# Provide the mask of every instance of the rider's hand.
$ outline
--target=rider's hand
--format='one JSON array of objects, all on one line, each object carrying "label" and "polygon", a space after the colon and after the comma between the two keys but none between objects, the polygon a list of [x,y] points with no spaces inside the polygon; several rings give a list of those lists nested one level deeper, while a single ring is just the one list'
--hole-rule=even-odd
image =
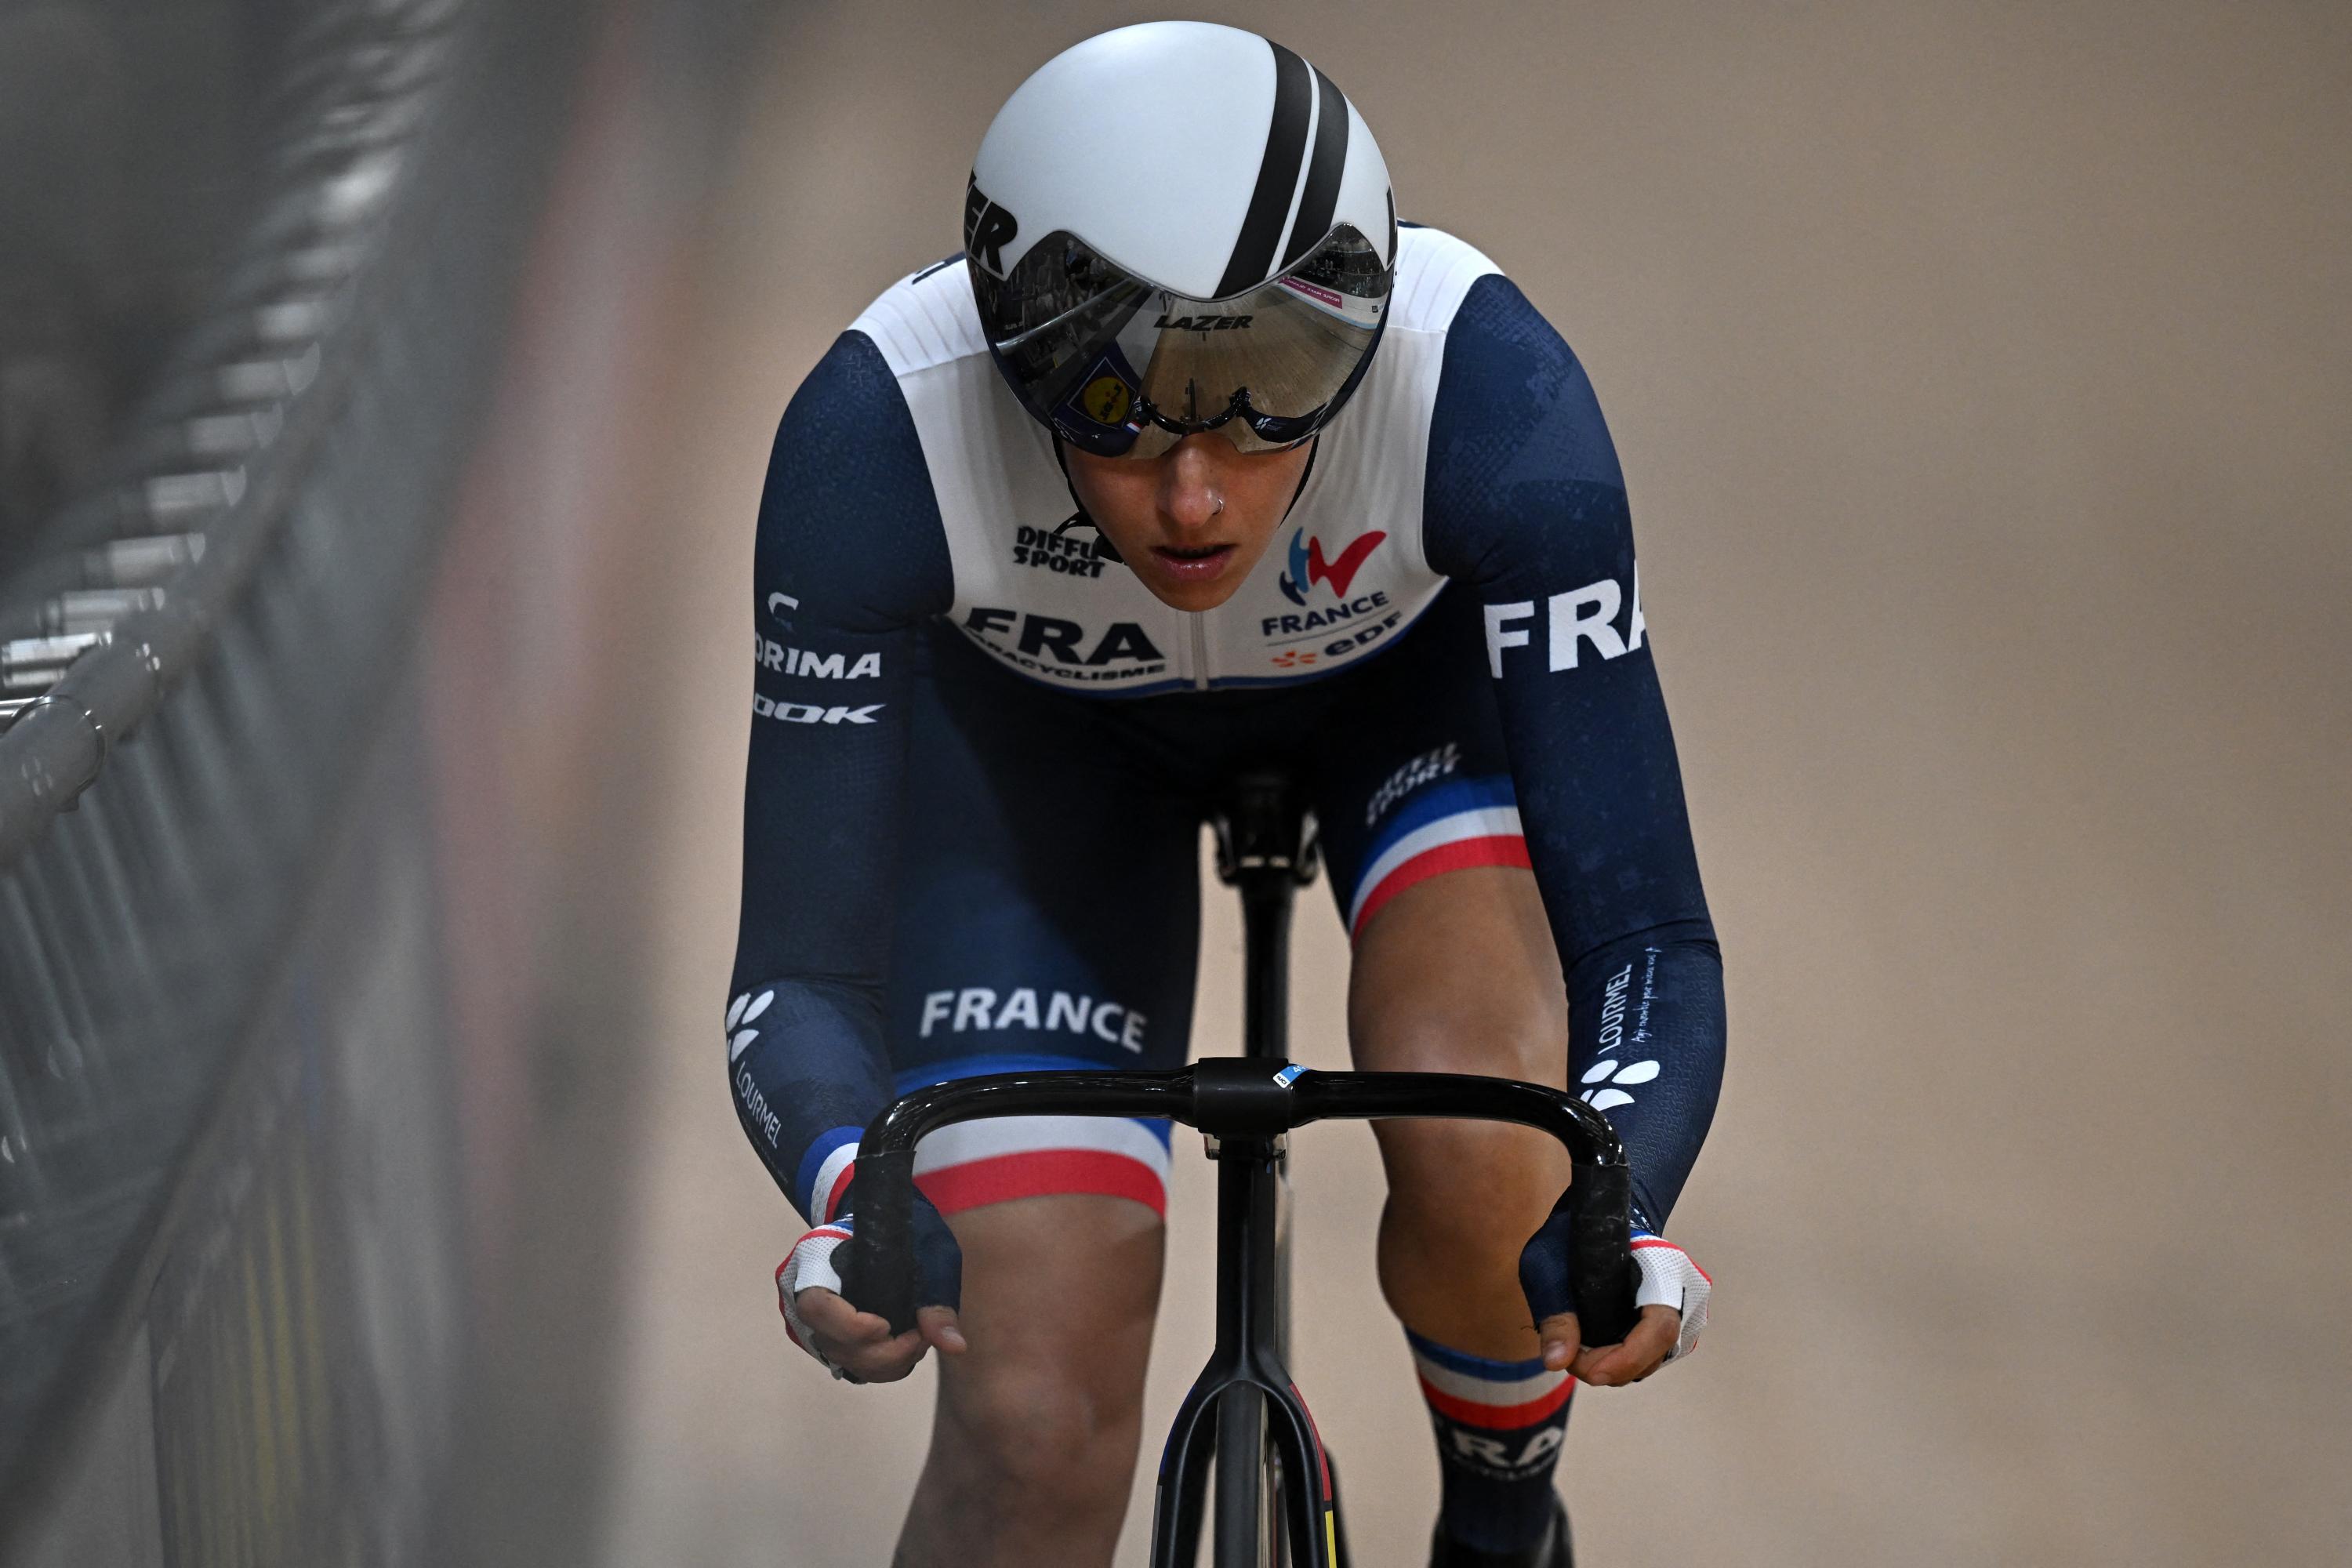
[{"label": "rider's hand", "polygon": [[881,1314],[862,1310],[845,1297],[833,1255],[854,1231],[854,1219],[845,1212],[804,1235],[776,1270],[779,1302],[789,1337],[841,1379],[853,1382],[893,1382],[908,1376],[929,1347],[958,1355],[967,1348],[959,1322],[961,1257],[952,1235],[930,1204],[918,1194],[914,1218],[920,1300],[929,1303],[919,1309],[915,1327],[894,1337]]},{"label": "rider's hand", "polygon": [[1643,1380],[1673,1355],[1681,1316],[1673,1308],[1653,1305],[1642,1308],[1635,1324],[1621,1344],[1601,1347],[1584,1347],[1570,1352],[1578,1343],[1578,1321],[1575,1314],[1558,1315],[1538,1326],[1543,1338],[1542,1359],[1549,1369],[1567,1368],[1579,1382],[1600,1386],[1622,1385]]},{"label": "rider's hand", "polygon": [[859,1310],[831,1289],[813,1286],[797,1293],[798,1329],[788,1324],[788,1332],[842,1379],[863,1383],[894,1382],[908,1376],[930,1346],[947,1354],[961,1354],[967,1347],[955,1310],[936,1306],[918,1310],[917,1327],[894,1337],[886,1321],[879,1314]]},{"label": "rider's hand", "polygon": [[[1540,1318],[1541,1360],[1549,1370],[1568,1369],[1580,1381],[1602,1387],[1641,1382],[1665,1363],[1691,1353],[1706,1324],[1711,1280],[1680,1247],[1649,1233],[1636,1230],[1632,1238],[1633,1255],[1641,1277],[1636,1290],[1637,1321],[1621,1344],[1583,1347],[1577,1316],[1572,1310]],[[1545,1238],[1540,1231],[1531,1248]]]}]

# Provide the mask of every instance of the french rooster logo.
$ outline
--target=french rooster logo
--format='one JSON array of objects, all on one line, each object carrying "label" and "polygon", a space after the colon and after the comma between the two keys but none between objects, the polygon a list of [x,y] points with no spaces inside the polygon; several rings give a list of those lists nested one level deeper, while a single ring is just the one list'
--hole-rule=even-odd
[{"label": "french rooster logo", "polygon": [[1303,529],[1296,531],[1288,548],[1288,571],[1278,578],[1281,591],[1293,604],[1305,606],[1307,592],[1318,583],[1328,584],[1337,596],[1344,599],[1357,573],[1387,535],[1381,530],[1362,534],[1349,544],[1334,562],[1325,559],[1319,539],[1308,538]]}]

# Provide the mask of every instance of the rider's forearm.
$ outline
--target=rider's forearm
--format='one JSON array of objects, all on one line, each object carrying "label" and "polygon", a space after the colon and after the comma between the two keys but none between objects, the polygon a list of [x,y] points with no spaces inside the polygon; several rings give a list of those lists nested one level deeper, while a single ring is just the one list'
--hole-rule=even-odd
[{"label": "rider's forearm", "polygon": [[1674,742],[1640,601],[1623,491],[1581,482],[1547,498],[1558,510],[1549,525],[1524,529],[1516,552],[1480,584],[1525,840],[1570,986],[1572,1086],[1610,1114],[1628,1146],[1640,1218],[1652,1230],[1664,1222],[1705,1139],[1721,1081],[1726,1041],[1722,968],[1698,869]]},{"label": "rider's forearm", "polygon": [[[854,669],[868,659],[868,674],[849,679],[800,673],[816,655],[762,660],[746,788],[743,901],[728,1013],[728,1077],[740,1121],[773,1177],[814,1222],[829,1217],[825,1199],[848,1154],[821,1169],[890,1098],[883,991],[894,914],[898,809],[904,783],[910,637],[859,637],[809,624],[803,616],[793,646],[822,650],[833,668]],[[863,723],[802,722],[833,710],[829,688],[848,689]]]},{"label": "rider's forearm", "polygon": [[[745,794],[742,901],[728,1015],[728,1073],[740,1121],[775,1179],[814,1220],[824,1219],[832,1176],[848,1158],[845,1144],[890,1098],[882,995],[894,919],[899,819],[921,622],[948,606],[950,572],[920,446],[893,376],[871,342],[853,331],[838,341],[795,395],[780,426],[760,513],[753,580],[754,676]],[[845,455],[844,434],[856,433],[855,461]]]},{"label": "rider's forearm", "polygon": [[1572,1085],[1607,1110],[1627,1142],[1644,1223],[1661,1225],[1688,1173],[1711,1119],[1725,1057],[1722,973],[1699,875],[1670,724],[1651,646],[1624,482],[1588,376],[1565,344],[1506,279],[1486,278],[1467,297],[1449,339],[1446,379],[1431,432],[1429,558],[1475,594],[1483,606],[1488,668],[1497,686],[1521,825],[1571,994]]},{"label": "rider's forearm", "polygon": [[878,988],[803,978],[752,984],[739,992],[730,1007],[728,1074],[739,1121],[771,1174],[813,1225],[829,1217],[859,1130],[887,1104],[892,1095],[881,1051],[882,1004]]},{"label": "rider's forearm", "polygon": [[1636,1225],[1654,1232],[1663,1226],[1695,1163],[1712,1120],[1724,1072],[1726,1029],[1722,963],[1710,925],[1699,919],[1655,927],[1603,945],[1583,958],[1570,971],[1570,1088],[1609,1115],[1625,1145],[1633,1180]]}]

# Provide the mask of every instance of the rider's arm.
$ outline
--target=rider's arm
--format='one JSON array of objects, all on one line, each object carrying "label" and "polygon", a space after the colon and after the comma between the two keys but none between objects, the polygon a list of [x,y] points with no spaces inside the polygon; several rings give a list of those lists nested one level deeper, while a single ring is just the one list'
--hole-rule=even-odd
[{"label": "rider's arm", "polygon": [[1640,602],[1627,499],[1614,450],[1585,372],[1566,344],[1507,279],[1496,275],[1474,284],[1451,326],[1431,432],[1423,543],[1432,565],[1474,593],[1484,606],[1489,668],[1498,685],[1507,744],[1528,847],[1567,978],[1570,1006],[1570,1086],[1606,1110],[1628,1147],[1638,1226],[1651,1231],[1663,1225],[1695,1161],[1714,1111],[1725,1060],[1722,965],[1699,879],[1673,741]]},{"label": "rider's arm", "polygon": [[740,1121],[771,1173],[814,1225],[831,1218],[834,1179],[858,1130],[891,1099],[882,997],[895,898],[898,823],[908,739],[908,700],[921,620],[947,608],[952,591],[948,554],[923,454],[899,388],[873,342],[854,331],[839,339],[793,397],[776,437],[760,510],[754,570],[757,669],[745,798],[742,900],[729,1012],[729,1077]]}]

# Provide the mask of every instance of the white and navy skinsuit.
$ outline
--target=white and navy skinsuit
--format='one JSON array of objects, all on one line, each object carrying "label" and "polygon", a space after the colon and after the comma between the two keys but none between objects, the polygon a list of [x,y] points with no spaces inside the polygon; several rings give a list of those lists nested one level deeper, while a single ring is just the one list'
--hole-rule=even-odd
[{"label": "white and navy skinsuit", "polygon": [[[756,563],[757,680],[749,762],[741,923],[729,1010],[729,1069],[740,1118],[763,1161],[814,1225],[841,1209],[858,1130],[898,1091],[952,1077],[1030,1065],[1174,1067],[1185,1058],[1198,936],[1198,826],[1219,785],[1244,766],[1296,769],[1318,816],[1339,909],[1353,933],[1404,886],[1463,866],[1531,867],[1570,994],[1570,1084],[1610,1114],[1630,1152],[1639,1226],[1663,1226],[1710,1123],[1725,1061],[1723,984],[1641,598],[1623,479],[1587,376],[1563,341],[1483,255],[1439,231],[1404,228],[1385,340],[1354,399],[1319,437],[1310,472],[1272,547],[1226,605],[1197,616],[1165,606],[1081,531],[1055,532],[1072,510],[1049,434],[1021,408],[987,354],[964,266],[942,263],[888,289],[835,343],[793,399],[777,437],[760,514]],[[948,1128],[923,1143],[918,1182],[941,1212],[1043,1192],[1110,1193],[1164,1208],[1167,1125],[1044,1118]]]}]

